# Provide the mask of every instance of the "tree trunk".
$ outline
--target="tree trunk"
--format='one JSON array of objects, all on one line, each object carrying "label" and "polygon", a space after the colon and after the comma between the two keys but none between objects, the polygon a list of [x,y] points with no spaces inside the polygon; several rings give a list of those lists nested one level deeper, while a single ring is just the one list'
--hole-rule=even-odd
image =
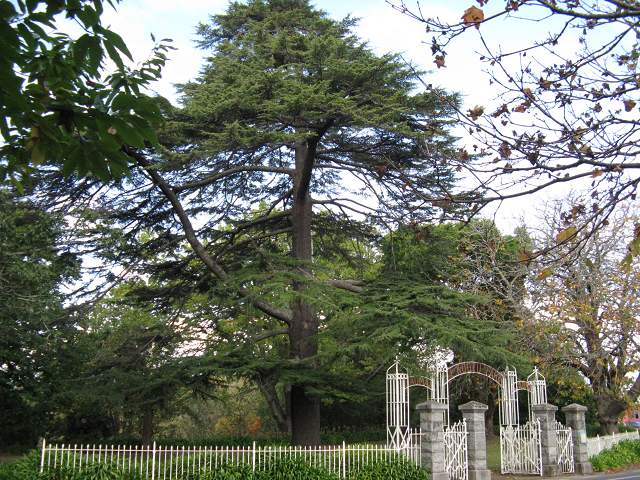
[{"label": "tree trunk", "polygon": [[154,418],[154,409],[149,409],[144,411],[142,422],[142,446],[150,446],[152,441]]},{"label": "tree trunk", "polygon": [[[293,179],[292,236],[292,257],[298,261],[305,262],[307,266],[301,266],[301,273],[311,278],[313,274],[310,268],[312,257],[312,201],[310,195],[310,186],[314,149],[305,141],[300,141],[296,146],[296,171]],[[292,306],[292,319],[289,328],[290,352],[291,360],[311,369],[317,368],[317,335],[319,327],[319,320],[311,305],[304,300],[308,286],[307,281],[293,280],[292,289],[300,294]],[[312,446],[320,445],[320,395],[308,393],[308,386],[303,383],[291,384],[290,402],[291,408],[291,429],[293,445]]]},{"label": "tree trunk", "polygon": [[291,434],[291,426],[290,419],[287,414],[286,408],[283,410],[277,391],[275,382],[270,380],[265,381],[259,381],[258,384],[261,391],[269,406],[273,418],[276,422],[280,431],[283,435],[287,435]]},{"label": "tree trunk", "polygon": [[495,437],[494,430],[494,416],[496,408],[496,401],[493,389],[488,392],[486,399],[486,403],[488,408],[485,412],[485,433],[487,438],[491,438]]},{"label": "tree trunk", "polygon": [[626,402],[611,394],[603,394],[595,394],[595,402],[597,410],[597,416],[601,435],[609,435],[613,433],[618,433],[618,429],[617,425],[621,415],[628,407]]}]

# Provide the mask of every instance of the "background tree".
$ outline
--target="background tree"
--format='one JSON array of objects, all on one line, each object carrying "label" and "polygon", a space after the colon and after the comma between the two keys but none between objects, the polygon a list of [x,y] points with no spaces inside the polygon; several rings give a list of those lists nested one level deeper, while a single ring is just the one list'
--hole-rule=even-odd
[{"label": "background tree", "polygon": [[[351,217],[357,215],[374,225],[417,224],[459,216],[452,204],[432,201],[455,189],[455,177],[441,153],[425,154],[427,143],[436,152],[447,152],[454,140],[446,133],[451,106],[442,100],[444,92],[415,92],[415,73],[392,54],[377,56],[349,32],[354,20],[335,21],[303,0],[233,2],[225,14],[211,17],[211,24],[200,26],[201,46],[213,50],[197,81],[181,86],[183,108],[176,112],[161,139],[166,150],[124,148],[138,163],[139,170],[109,189],[99,188],[94,179],[58,184],[75,199],[90,197],[94,211],[112,213],[109,220],[122,227],[121,236],[109,239],[121,254],[117,262],[168,281],[162,288],[147,290],[148,298],[154,298],[154,308],[170,309],[196,294],[210,302],[203,302],[202,320],[218,329],[215,340],[238,347],[280,341],[281,348],[262,367],[241,348],[224,358],[227,370],[250,374],[259,369],[277,371],[285,384],[291,385],[285,404],[290,406],[294,444],[317,444],[320,439],[320,387],[328,382],[318,352],[319,332],[331,324],[331,312],[340,312],[336,290],[360,294],[359,278],[320,275],[314,258],[313,229],[322,229],[325,238],[338,237],[344,229],[352,229],[354,238],[358,236],[358,226]],[[452,331],[464,324],[459,311],[446,313],[447,323],[435,330],[448,338],[460,338],[482,350],[481,339],[469,326],[457,337]],[[420,306],[421,312],[440,311],[450,298],[443,285],[439,302]],[[221,322],[237,322],[243,328],[222,335]],[[227,298],[221,306],[210,299]],[[235,312],[259,311],[239,317]],[[72,211],[63,201],[59,206]],[[214,353],[220,344],[211,344]],[[178,319],[180,308],[172,312]]]},{"label": "background tree", "polygon": [[[479,350],[472,342],[466,343],[464,337],[450,340],[444,344],[436,344],[436,351],[429,355],[424,351],[419,351],[422,358],[417,363],[424,362],[424,357],[443,357],[443,347],[451,364],[463,361],[480,361],[502,371],[508,365],[525,372],[530,369],[530,362],[518,356],[514,347],[517,343],[512,336],[518,325],[529,314],[526,306],[528,269],[516,260],[530,242],[522,232],[513,236],[501,234],[493,222],[478,220],[462,225],[448,224],[400,230],[387,237],[384,245],[385,259],[385,270],[415,274],[414,283],[424,289],[446,286],[448,291],[459,293],[459,298],[475,299],[475,301],[459,304],[464,310],[468,326],[476,325],[473,331],[480,335],[485,348]],[[474,379],[454,382],[451,393],[459,399],[476,399],[490,406],[485,415],[487,435],[493,435],[493,422],[498,392],[495,384]],[[400,282],[400,289],[411,291],[410,286]]]},{"label": "background tree", "polygon": [[[135,285],[129,283],[120,286],[95,305],[77,324],[79,331],[75,338],[77,361],[81,366],[73,377],[65,382],[65,389],[59,396],[60,404],[67,405],[61,434],[70,441],[94,441],[119,435],[141,436],[143,445],[150,445],[155,427],[161,419],[171,412],[175,398],[185,390],[201,397],[206,397],[209,390],[217,383],[206,365],[206,358],[200,355],[202,346],[192,323],[186,317],[174,323],[164,315],[139,308],[127,295]],[[82,432],[76,424],[94,424],[93,416],[104,419],[101,431],[92,430],[85,432],[87,438],[82,438]],[[96,416],[96,405],[101,414]]]},{"label": "background tree", "polygon": [[[496,105],[489,105],[478,99],[476,107],[466,110],[458,109],[458,119],[467,126],[473,140],[468,142],[485,155],[471,161],[465,149],[449,159],[479,181],[479,186],[493,192],[482,199],[481,204],[524,196],[558,185],[572,184],[574,189],[586,188],[592,197],[589,209],[592,218],[601,220],[584,224],[597,229],[616,206],[635,196],[638,183],[638,95],[637,70],[639,53],[636,33],[640,20],[640,10],[635,2],[608,0],[594,3],[538,0],[508,0],[504,2],[479,2],[460,14],[461,20],[456,23],[447,23],[423,15],[419,9],[413,11],[402,2],[389,2],[395,8],[424,23],[428,32],[433,32],[431,50],[438,68],[445,66],[448,47],[458,36],[476,34],[480,59],[485,60],[489,82],[499,90]],[[498,21],[505,20],[509,22],[527,21],[526,28],[534,37],[530,44],[505,40],[492,49],[484,36]],[[639,252],[640,239],[634,236],[632,248],[635,255]],[[581,48],[574,47],[577,38]]]},{"label": "background tree", "polygon": [[[589,383],[597,411],[597,416],[603,435],[617,431],[617,422],[629,404],[634,403],[640,394],[640,378],[638,371],[640,352],[637,341],[639,304],[637,296],[640,279],[640,264],[635,260],[622,270],[619,265],[627,250],[626,245],[634,233],[633,223],[635,218],[626,214],[636,206],[625,206],[614,216],[609,216],[609,224],[586,239],[579,238],[564,245],[560,252],[563,257],[535,267],[537,280],[531,284],[531,301],[534,314],[524,323],[523,347],[534,353],[541,364],[572,369]],[[537,232],[530,230],[542,247],[557,242],[557,237],[570,228],[583,231],[581,223],[591,218],[585,207],[579,209],[580,201],[577,197],[553,204],[545,213],[546,224]],[[567,205],[574,207],[567,214]]]},{"label": "background tree", "polygon": [[67,282],[78,277],[78,262],[73,252],[65,244],[61,219],[45,212],[30,202],[5,189],[0,191],[0,394],[3,406],[1,414],[3,426],[0,433],[0,446],[9,446],[15,444],[32,445],[43,432],[48,409],[46,403],[48,392],[47,382],[58,376],[68,357],[65,351],[65,344],[73,330],[70,317],[63,304],[63,296],[59,288]]}]

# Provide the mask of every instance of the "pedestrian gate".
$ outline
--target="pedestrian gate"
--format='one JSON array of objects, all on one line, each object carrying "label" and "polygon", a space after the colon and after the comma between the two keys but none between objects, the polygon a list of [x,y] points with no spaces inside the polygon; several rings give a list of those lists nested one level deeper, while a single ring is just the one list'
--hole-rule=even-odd
[{"label": "pedestrian gate", "polygon": [[522,474],[531,474],[542,475],[541,432],[540,421],[536,419],[524,425],[507,425],[501,427],[500,441],[501,451],[501,473]]},{"label": "pedestrian gate", "polygon": [[571,427],[564,426],[560,422],[556,422],[556,432],[558,455],[558,463],[560,466],[563,473],[574,473],[575,470],[572,431]]},{"label": "pedestrian gate", "polygon": [[468,433],[465,419],[445,429],[444,435],[445,457],[445,471],[449,473],[449,478],[453,480],[468,480],[468,454],[467,443]]}]

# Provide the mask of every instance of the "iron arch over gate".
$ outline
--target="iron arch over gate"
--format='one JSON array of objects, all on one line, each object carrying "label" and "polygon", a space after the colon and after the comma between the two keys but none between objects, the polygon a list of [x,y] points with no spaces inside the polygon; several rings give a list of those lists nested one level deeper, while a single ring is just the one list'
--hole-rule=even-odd
[{"label": "iron arch over gate", "polygon": [[516,369],[507,368],[503,373],[485,364],[477,362],[463,362],[447,367],[439,367],[427,371],[425,376],[410,376],[407,371],[397,362],[387,370],[386,386],[387,412],[387,434],[388,444],[399,449],[405,448],[410,443],[410,419],[409,392],[411,387],[420,386],[428,389],[428,399],[447,405],[447,409],[444,418],[445,424],[449,426],[449,385],[450,381],[462,375],[475,374],[484,376],[492,380],[500,386],[499,392],[499,409],[501,426],[514,426],[519,424],[519,408],[517,391],[522,390],[529,391],[529,407],[547,402],[546,379],[536,370],[524,381],[518,381]]}]

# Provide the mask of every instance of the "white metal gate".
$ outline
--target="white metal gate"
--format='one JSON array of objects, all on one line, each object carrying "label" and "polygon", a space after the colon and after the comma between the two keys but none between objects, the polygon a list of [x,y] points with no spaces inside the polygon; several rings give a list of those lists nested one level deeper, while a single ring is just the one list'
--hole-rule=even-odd
[{"label": "white metal gate", "polygon": [[558,463],[561,468],[563,473],[574,473],[575,468],[574,461],[574,457],[572,433],[571,427],[565,426],[559,422],[556,422],[556,433],[558,453]]},{"label": "white metal gate", "polygon": [[444,435],[445,455],[445,471],[449,473],[449,478],[453,480],[468,480],[468,458],[467,439],[468,435],[466,421],[465,419],[445,429]]},{"label": "white metal gate", "polygon": [[542,475],[541,434],[540,422],[537,419],[524,425],[513,425],[502,426],[500,433],[501,455],[501,470],[502,474],[510,473],[513,474],[529,474]]}]

